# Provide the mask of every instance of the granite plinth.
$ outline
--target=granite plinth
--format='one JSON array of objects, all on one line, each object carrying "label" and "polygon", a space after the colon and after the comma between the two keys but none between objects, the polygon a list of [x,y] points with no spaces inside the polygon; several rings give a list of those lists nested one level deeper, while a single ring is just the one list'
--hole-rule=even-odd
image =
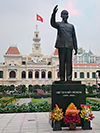
[{"label": "granite plinth", "polygon": [[[77,108],[77,109],[81,109],[80,105],[82,104],[86,104],[86,98],[85,89],[85,85],[78,81],[77,82],[71,81],[70,82],[68,81],[60,82],[62,81],[57,82],[55,81],[52,85],[52,96],[51,101],[52,105],[51,108],[53,109],[55,106],[56,103],[61,109],[62,107],[64,114],[65,112],[65,111],[68,106],[71,102],[73,102]],[[62,126],[64,126],[64,122],[62,122]]]}]

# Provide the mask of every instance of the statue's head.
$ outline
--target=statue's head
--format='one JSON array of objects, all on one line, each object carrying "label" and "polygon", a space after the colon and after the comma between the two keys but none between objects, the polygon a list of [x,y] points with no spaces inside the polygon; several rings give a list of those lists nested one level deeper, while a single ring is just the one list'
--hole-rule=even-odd
[{"label": "statue's head", "polygon": [[61,13],[62,20],[63,19],[68,19],[68,11],[67,10],[63,10]]}]

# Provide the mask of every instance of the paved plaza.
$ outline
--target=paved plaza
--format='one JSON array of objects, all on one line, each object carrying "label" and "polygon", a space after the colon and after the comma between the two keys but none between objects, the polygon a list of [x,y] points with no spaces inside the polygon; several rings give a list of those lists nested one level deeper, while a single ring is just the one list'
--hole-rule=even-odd
[{"label": "paved plaza", "polygon": [[18,102],[15,104],[19,103],[19,105],[23,105],[21,104],[26,103],[26,105],[30,102],[31,102],[32,99],[30,98],[20,98]]},{"label": "paved plaza", "polygon": [[93,113],[95,117],[95,118],[92,123],[92,125],[93,129],[91,130],[82,130],[81,127],[77,127],[75,131],[71,131],[67,128],[63,128],[62,131],[53,131],[49,123],[49,112],[35,113],[14,113],[4,114],[0,114],[0,133],[100,133],[100,111],[93,111]]}]

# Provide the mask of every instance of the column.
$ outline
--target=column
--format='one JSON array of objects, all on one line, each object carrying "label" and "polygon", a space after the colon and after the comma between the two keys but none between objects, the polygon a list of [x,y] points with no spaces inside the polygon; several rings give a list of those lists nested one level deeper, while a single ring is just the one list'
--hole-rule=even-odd
[{"label": "column", "polygon": [[40,68],[39,75],[39,79],[41,79],[41,70]]},{"label": "column", "polygon": [[77,71],[77,77],[79,80],[80,77],[80,73],[78,69]]},{"label": "column", "polygon": [[85,69],[84,74],[84,78],[87,78],[87,73]]},{"label": "column", "polygon": [[16,71],[16,79],[19,79],[19,71]]},{"label": "column", "polygon": [[28,79],[28,70],[26,70],[26,79]]},{"label": "column", "polygon": [[35,79],[35,70],[33,70],[33,79]]},{"label": "column", "polygon": [[90,70],[90,78],[92,78],[92,70]]},{"label": "column", "polygon": [[72,74],[72,79],[76,78],[74,76],[74,69],[73,67]]},{"label": "column", "polygon": [[7,69],[6,75],[6,79],[9,79],[9,73]]},{"label": "column", "polygon": [[48,79],[48,71],[46,69],[45,73],[46,71],[46,79]]},{"label": "column", "polygon": [[57,70],[55,70],[55,81],[57,78]]}]

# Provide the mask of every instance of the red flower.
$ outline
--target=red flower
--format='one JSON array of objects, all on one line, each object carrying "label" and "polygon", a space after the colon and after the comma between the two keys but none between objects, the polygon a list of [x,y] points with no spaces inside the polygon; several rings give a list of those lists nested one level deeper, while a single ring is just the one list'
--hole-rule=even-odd
[{"label": "red flower", "polygon": [[87,105],[81,104],[81,107],[91,107],[91,105]]},{"label": "red flower", "polygon": [[64,118],[64,121],[67,125],[67,123],[72,124],[76,123],[80,123],[80,117],[77,113],[74,117],[72,114],[66,114]]}]

